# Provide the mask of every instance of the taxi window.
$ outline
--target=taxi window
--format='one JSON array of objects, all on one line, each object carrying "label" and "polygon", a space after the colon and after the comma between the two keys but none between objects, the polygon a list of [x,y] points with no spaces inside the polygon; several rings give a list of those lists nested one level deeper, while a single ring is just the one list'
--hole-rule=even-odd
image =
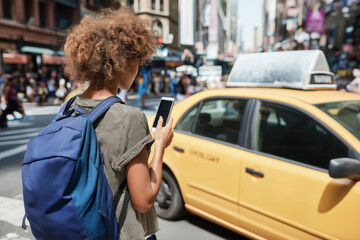
[{"label": "taxi window", "polygon": [[348,157],[348,148],[330,132],[313,119],[299,111],[289,107],[271,103],[262,102],[260,107],[256,114],[255,127],[253,142],[254,149],[258,151],[286,158],[307,164],[322,168],[327,169],[331,159],[341,157]]},{"label": "taxi window", "polygon": [[182,130],[180,131],[188,132],[190,133],[192,129],[193,124],[195,121],[196,114],[198,107],[197,105],[196,107],[195,107],[187,113],[186,114],[186,115],[182,117],[176,127],[177,130]]},{"label": "taxi window", "polygon": [[337,121],[347,129],[356,137],[360,140],[360,101],[342,101],[340,102],[333,102],[321,104],[316,105],[316,106],[329,115]]},{"label": "taxi window", "polygon": [[222,141],[236,144],[238,140],[241,124],[243,120],[245,111],[245,107],[247,100],[243,99],[213,99],[211,100],[204,101],[197,118],[196,123],[194,130],[195,134]]}]

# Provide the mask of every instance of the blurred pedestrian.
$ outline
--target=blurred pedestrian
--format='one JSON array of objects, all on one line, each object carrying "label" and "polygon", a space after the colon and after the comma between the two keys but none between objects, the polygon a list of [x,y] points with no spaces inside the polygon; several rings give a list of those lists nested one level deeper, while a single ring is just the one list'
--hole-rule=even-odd
[{"label": "blurred pedestrian", "polygon": [[350,92],[358,94],[360,94],[360,78],[356,78],[350,82],[347,86],[347,88]]},{"label": "blurred pedestrian", "polygon": [[55,78],[51,77],[47,82],[47,88],[49,92],[49,97],[52,99],[56,98],[56,83]]},{"label": "blurred pedestrian", "polygon": [[145,109],[146,107],[145,102],[151,88],[151,84],[149,78],[149,72],[144,68],[146,67],[142,66],[137,78],[138,86],[138,101],[140,101],[140,105],[141,109]]},{"label": "blurred pedestrian", "polygon": [[184,49],[183,53],[181,57],[181,61],[182,60],[184,65],[192,65],[194,62],[194,56],[190,50],[188,49]]},{"label": "blurred pedestrian", "polygon": [[353,75],[355,78],[346,86],[346,90],[348,90],[350,92],[357,93],[355,94],[360,94],[360,69],[353,69]]},{"label": "blurred pedestrian", "polygon": [[175,71],[171,71],[170,74],[169,82],[169,86],[170,92],[172,97],[176,97],[177,91],[177,85],[179,80],[178,79],[176,76],[176,72]]},{"label": "blurred pedestrian", "polygon": [[19,77],[18,83],[16,88],[17,92],[18,99],[21,103],[22,102],[25,100],[26,94],[26,81],[25,77]]},{"label": "blurred pedestrian", "polygon": [[177,85],[177,92],[178,92],[176,97],[178,101],[182,101],[183,100],[189,96],[195,93],[195,87],[191,82],[191,75],[184,73],[182,73],[182,74],[179,81]]},{"label": "blurred pedestrian", "polygon": [[25,112],[22,105],[19,101],[17,95],[18,93],[16,89],[18,82],[18,78],[14,76],[9,79],[9,81],[4,88],[3,93],[3,97],[4,103],[6,106],[5,110],[3,110],[3,112],[0,118],[0,128],[6,128],[7,126],[7,115],[12,114],[14,114],[15,111],[21,113],[23,118],[27,117],[26,116]]},{"label": "blurred pedestrian", "polygon": [[26,80],[26,85],[25,89],[26,93],[26,98],[27,98],[29,102],[35,102],[35,90],[33,84],[29,81],[31,80]]},{"label": "blurred pedestrian", "polygon": [[59,81],[59,86],[55,93],[56,97],[55,101],[54,99],[54,105],[63,103],[66,96],[68,92],[68,91],[65,85],[66,83],[65,79],[63,78],[62,77]]},{"label": "blurred pedestrian", "polygon": [[38,85],[37,96],[38,94],[37,99],[38,105],[43,105],[47,103],[48,99],[49,92],[47,88],[46,83],[42,81],[40,81]]},{"label": "blurred pedestrian", "polygon": [[4,73],[0,70],[0,103],[4,101],[3,98],[3,91],[5,84],[6,86],[7,80],[7,79]]},{"label": "blurred pedestrian", "polygon": [[161,78],[159,74],[154,72],[152,74],[152,81],[154,85],[154,92],[156,97],[159,97],[160,95],[160,88],[162,79]]},{"label": "blurred pedestrian", "polygon": [[[156,239],[155,234],[159,227],[154,205],[161,184],[162,172],[162,162],[165,149],[171,142],[173,135],[172,118],[164,128],[161,119],[154,134],[154,140],[151,136],[145,114],[141,111],[123,104],[115,103],[94,125],[103,159],[104,171],[114,197],[118,193],[119,187],[126,177],[130,200],[127,208],[125,221],[120,232],[120,239]],[[67,62],[65,66],[65,72],[81,82],[88,80],[91,84],[81,95],[76,97],[71,107],[83,108],[86,114],[93,109],[102,100],[116,95],[119,87],[125,90],[129,89],[137,73],[139,65],[144,64],[146,60],[152,57],[155,52],[156,41],[153,34],[139,17],[130,9],[123,7],[118,10],[106,9],[94,16],[85,15],[78,25],[74,26],[67,36],[64,48],[67,58]],[[148,164],[150,147],[155,140],[154,152],[151,163]],[[116,212],[118,220],[124,199],[122,194]],[[58,230],[54,225],[54,231]]]},{"label": "blurred pedestrian", "polygon": [[187,97],[187,94],[186,94],[188,86],[188,80],[187,82],[185,73],[182,73],[182,74],[179,81],[177,85],[177,101],[181,101]]}]

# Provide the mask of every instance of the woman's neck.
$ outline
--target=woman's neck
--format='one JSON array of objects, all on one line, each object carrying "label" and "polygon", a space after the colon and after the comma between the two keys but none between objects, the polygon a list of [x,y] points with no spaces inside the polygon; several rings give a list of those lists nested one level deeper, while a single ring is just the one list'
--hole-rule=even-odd
[{"label": "woman's neck", "polygon": [[115,88],[104,88],[106,87],[101,88],[97,88],[90,84],[90,85],[81,95],[82,98],[93,99],[105,99],[112,96],[116,96],[117,94],[117,89]]}]

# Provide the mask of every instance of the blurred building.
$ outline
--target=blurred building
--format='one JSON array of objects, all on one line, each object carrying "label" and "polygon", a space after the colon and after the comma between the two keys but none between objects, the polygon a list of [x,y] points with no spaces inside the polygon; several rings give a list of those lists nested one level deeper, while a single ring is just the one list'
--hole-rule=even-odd
[{"label": "blurred building", "polygon": [[228,0],[226,3],[226,22],[225,26],[226,36],[226,48],[225,55],[230,57],[234,57],[237,53],[238,51],[238,47],[236,43],[237,41],[238,30],[237,26],[238,22],[238,1],[236,0]]},{"label": "blurred building", "polygon": [[262,46],[263,48],[263,30],[262,26],[258,26],[260,27],[255,27],[254,30],[253,47],[253,52],[259,52],[263,51]]},{"label": "blurred building", "polygon": [[265,15],[264,24],[264,51],[292,50],[311,49],[320,49],[324,51],[332,71],[336,73],[339,78],[347,78],[352,79],[352,69],[359,67],[360,61],[360,0],[265,0],[264,5],[264,11]]},{"label": "blurred building", "polygon": [[[237,23],[236,30],[237,28],[236,39],[236,46],[237,52],[243,52],[244,48],[243,37],[243,24],[242,22],[238,17],[236,25]],[[264,35],[262,33],[262,39]]]},{"label": "blurred building", "polygon": [[265,0],[264,10],[265,14],[264,25],[264,47],[265,51],[289,50],[306,49],[316,49],[320,48],[320,38],[324,28],[324,13],[325,1],[321,0]]},{"label": "blurred building", "polygon": [[92,14],[97,11],[103,8],[113,8],[117,9],[121,7],[121,3],[120,0],[80,0],[81,10],[81,14],[83,15],[88,14]]},{"label": "blurred building", "polygon": [[275,42],[275,38],[276,20],[277,4],[277,0],[264,0],[264,51],[273,51],[273,47]]},{"label": "blurred building", "polygon": [[174,50],[180,50],[179,37],[179,15],[178,0],[122,0],[121,3],[122,6],[129,6],[133,8],[136,14],[148,22],[152,29],[156,31],[159,39],[159,42],[165,44],[169,49]]},{"label": "blurred building", "polygon": [[152,30],[154,30],[158,39],[159,47],[157,50],[157,55],[153,57],[153,61],[149,64],[153,71],[162,72],[166,68],[170,68],[178,66],[180,63],[180,55],[182,50],[179,37],[179,0],[121,0],[121,6],[127,6],[132,8],[136,14],[146,21],[147,21]]},{"label": "blurred building", "polygon": [[207,59],[222,59],[235,56],[239,50],[239,46],[241,43],[239,39],[240,33],[238,18],[238,1],[234,0],[200,0],[196,2],[196,9],[195,46],[197,54],[206,54]]},{"label": "blurred building", "polygon": [[78,0],[0,0],[0,52],[1,68],[6,71],[16,72],[37,71],[40,67],[45,65],[52,66],[59,66],[64,63],[64,54],[61,50],[61,46],[65,40],[66,34],[66,29],[71,25],[77,22],[80,17],[80,8]]},{"label": "blurred building", "polygon": [[360,0],[351,0],[343,1],[335,0],[333,1],[327,1],[325,8],[325,15],[326,13],[324,28],[324,46],[323,48],[327,56],[329,64],[338,77],[341,78],[353,79],[352,69],[359,68],[360,58]]}]

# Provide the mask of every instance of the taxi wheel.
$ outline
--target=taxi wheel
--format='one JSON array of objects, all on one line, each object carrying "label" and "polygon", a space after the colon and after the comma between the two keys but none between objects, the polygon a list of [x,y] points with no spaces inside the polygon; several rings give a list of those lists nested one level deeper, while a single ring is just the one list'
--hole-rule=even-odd
[{"label": "taxi wheel", "polygon": [[180,218],[184,216],[186,212],[180,190],[176,180],[169,170],[163,168],[162,175],[162,181],[160,189],[155,205],[156,211],[158,216],[164,219],[171,220],[175,220]]}]

